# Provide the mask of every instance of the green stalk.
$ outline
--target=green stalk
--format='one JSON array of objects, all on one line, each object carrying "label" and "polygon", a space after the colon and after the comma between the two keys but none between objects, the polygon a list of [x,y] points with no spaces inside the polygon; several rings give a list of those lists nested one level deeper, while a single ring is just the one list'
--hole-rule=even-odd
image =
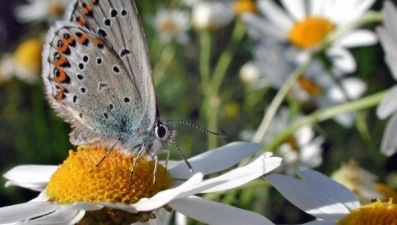
[{"label": "green stalk", "polygon": [[318,110],[310,115],[304,117],[294,124],[289,127],[283,132],[275,137],[270,143],[265,146],[264,151],[271,151],[277,148],[285,139],[289,137],[297,130],[302,127],[306,125],[313,124],[327,120],[332,118],[341,113],[360,110],[369,108],[378,105],[385,95],[387,90],[376,94],[362,98],[361,99],[337,105],[333,107]]},{"label": "green stalk", "polygon": [[264,118],[261,123],[257,131],[254,136],[252,141],[256,143],[260,143],[263,139],[265,136],[267,130],[278,109],[287,94],[296,82],[301,75],[302,75],[312,62],[313,58],[311,56],[311,58],[297,68],[286,81],[277,94],[271,103],[266,113]]}]

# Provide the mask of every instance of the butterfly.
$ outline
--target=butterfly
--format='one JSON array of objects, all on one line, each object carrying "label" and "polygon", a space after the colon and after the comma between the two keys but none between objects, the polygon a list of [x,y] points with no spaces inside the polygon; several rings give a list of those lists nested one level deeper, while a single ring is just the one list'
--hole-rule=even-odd
[{"label": "butterfly", "polygon": [[42,54],[43,58],[42,77],[44,81],[45,92],[51,105],[61,117],[72,125],[73,130],[70,134],[70,140],[73,145],[99,147],[110,149],[117,149],[127,153],[147,156],[157,161],[157,154],[168,151],[162,148],[164,143],[174,142],[175,128],[160,118],[155,87],[151,72],[151,68],[146,40],[134,0],[73,0],[68,7],[63,20],[57,22],[48,32]]}]

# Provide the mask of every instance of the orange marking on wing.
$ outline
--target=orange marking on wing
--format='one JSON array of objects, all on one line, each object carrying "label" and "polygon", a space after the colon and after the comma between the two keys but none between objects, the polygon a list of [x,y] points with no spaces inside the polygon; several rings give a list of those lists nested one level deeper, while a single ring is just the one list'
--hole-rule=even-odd
[{"label": "orange marking on wing", "polygon": [[85,18],[80,16],[79,17],[78,16],[76,20],[77,22],[77,23],[81,25],[85,25],[87,22]]},{"label": "orange marking on wing", "polygon": [[88,36],[85,34],[81,34],[81,36],[78,36],[77,39],[80,44],[86,44],[88,40]]},{"label": "orange marking on wing", "polygon": [[103,44],[102,40],[101,40],[97,38],[91,38],[91,41],[97,46],[103,45]]},{"label": "orange marking on wing", "polygon": [[90,1],[94,4],[97,4],[98,2],[98,0],[92,0]]},{"label": "orange marking on wing", "polygon": [[60,66],[66,63],[67,61],[66,56],[65,58],[64,54],[59,54],[60,56],[58,59],[53,62],[56,66]]},{"label": "orange marking on wing", "polygon": [[58,71],[57,75],[53,78],[51,79],[55,82],[60,83],[67,82],[69,78],[67,74],[66,74],[64,70],[63,70],[58,66],[56,66],[56,68]]},{"label": "orange marking on wing", "polygon": [[68,44],[64,42],[63,41],[63,45],[62,46],[57,48],[58,52],[64,53],[68,51]]},{"label": "orange marking on wing", "polygon": [[59,86],[58,90],[55,96],[55,97],[57,100],[61,100],[65,98],[66,97],[64,93],[68,91],[67,90],[65,87],[61,86]]},{"label": "orange marking on wing", "polygon": [[88,15],[88,14],[92,13],[92,6],[88,4],[84,4],[83,7],[82,11],[84,15]]},{"label": "orange marking on wing", "polygon": [[74,38],[71,34],[67,39],[65,38],[64,37],[64,42],[67,46],[68,45],[72,44],[75,39]]}]

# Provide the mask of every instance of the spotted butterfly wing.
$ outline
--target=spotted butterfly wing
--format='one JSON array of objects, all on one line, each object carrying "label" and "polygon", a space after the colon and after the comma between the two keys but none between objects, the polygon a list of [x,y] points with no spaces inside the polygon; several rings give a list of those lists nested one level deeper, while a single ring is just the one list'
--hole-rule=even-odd
[{"label": "spotted butterfly wing", "polygon": [[158,117],[156,95],[153,82],[146,41],[134,2],[130,0],[74,0],[70,4],[65,15],[65,21],[57,22],[49,31],[43,53],[43,78],[46,92],[51,104],[65,120],[71,123],[74,129],[70,136],[71,142],[76,145],[93,145],[111,148],[116,142],[119,148],[130,149],[144,145],[150,146],[173,138],[173,135],[160,136],[160,140],[156,141],[157,128],[162,128],[161,134],[168,133],[169,129]]}]

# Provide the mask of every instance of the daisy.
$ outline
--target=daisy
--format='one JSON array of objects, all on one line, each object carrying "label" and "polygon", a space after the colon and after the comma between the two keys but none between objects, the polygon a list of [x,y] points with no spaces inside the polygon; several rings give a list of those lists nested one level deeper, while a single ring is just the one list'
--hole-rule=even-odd
[{"label": "daisy", "polygon": [[397,205],[393,204],[393,200],[384,203],[379,200],[367,205],[361,205],[354,193],[342,185],[335,181],[318,172],[310,170],[306,170],[297,173],[305,183],[303,183],[291,177],[276,174],[267,176],[266,179],[287,199],[293,204],[304,211],[318,218],[318,220],[304,224],[317,225],[350,225],[358,224],[362,225],[369,224],[393,224],[397,223]]},{"label": "daisy", "polygon": [[50,24],[54,23],[57,20],[61,19],[65,10],[67,6],[70,1],[68,0],[28,0],[29,4],[19,6],[15,8],[15,14],[18,20],[23,23],[36,21],[39,22],[44,21]]},{"label": "daisy", "polygon": [[160,35],[161,40],[164,42],[168,42],[174,39],[181,44],[185,44],[189,42],[189,38],[187,34],[188,29],[190,29],[190,22],[188,13],[186,11],[178,10],[170,10],[162,9],[157,12],[153,22],[154,27]]},{"label": "daisy", "polygon": [[359,199],[361,203],[364,203],[371,199],[375,199],[388,200],[378,189],[377,183],[378,177],[374,174],[360,167],[355,161],[352,160],[347,163],[343,163],[339,169],[332,173],[331,178],[338,182],[342,184],[356,194]]},{"label": "daisy", "polygon": [[[327,71],[319,60],[314,60],[309,67],[300,77],[290,91],[289,97],[293,100],[297,101],[304,105],[314,106],[320,108],[327,108],[334,105],[357,99],[363,95],[367,88],[365,82],[359,78],[353,77],[346,78],[346,73],[337,68],[344,68],[345,71],[349,70],[349,66],[338,62],[343,60],[336,55],[332,57],[334,64],[340,66],[333,66]],[[292,72],[300,65],[293,61],[300,56],[298,49],[292,46],[279,42],[273,38],[267,39],[258,39],[253,47],[255,64],[260,71],[260,76],[263,83],[278,90],[282,87],[289,77]],[[348,112],[337,115],[334,119],[343,126],[348,127],[353,124],[355,116],[353,112]],[[255,33],[251,33],[253,36],[258,35]],[[261,82],[254,82],[260,84]]]},{"label": "daisy", "polygon": [[[378,34],[383,48],[386,54],[385,60],[391,71],[394,78],[397,79],[397,68],[395,63],[397,59],[397,34],[395,30],[397,29],[397,10],[395,6],[389,1],[385,1],[383,8],[384,21],[383,26],[378,26],[376,30]],[[377,114],[379,118],[384,119],[389,116],[393,114],[392,118],[390,120],[387,125],[382,141],[381,148],[382,153],[388,156],[394,154],[397,150],[397,144],[395,136],[395,132],[397,128],[397,105],[395,101],[395,97],[397,93],[397,86],[393,86],[390,90],[379,105],[377,109]]]},{"label": "daisy", "polygon": [[0,73],[3,80],[8,80],[12,77],[15,77],[28,83],[32,83],[36,82],[39,78],[40,71],[41,67],[41,53],[43,44],[40,39],[33,38],[22,42],[17,48],[13,54],[5,54],[0,61]]},{"label": "daisy", "polygon": [[[375,0],[351,1],[338,0],[332,1],[316,1],[294,0],[282,0],[281,2],[284,9],[279,6],[272,0],[258,0],[258,7],[264,18],[251,13],[246,13],[242,15],[243,20],[247,22],[248,26],[255,30],[265,38],[271,37],[300,49],[302,57],[307,57],[324,39],[330,33],[358,19],[364,15]],[[351,54],[346,48],[352,47],[372,45],[376,43],[377,39],[374,33],[368,30],[352,28],[331,42],[331,46],[326,50],[325,54],[329,57],[337,53],[343,59],[340,63],[344,65],[348,65],[349,71],[343,72],[353,72],[355,69],[355,62]]]},{"label": "daisy", "polygon": [[238,142],[230,144],[204,153],[189,159],[195,173],[191,174],[184,161],[178,162],[169,162],[168,170],[159,164],[156,174],[155,183],[153,183],[155,161],[142,158],[138,161],[131,179],[130,172],[134,159],[117,151],[112,151],[99,166],[94,165],[106,154],[106,150],[90,149],[79,148],[77,152],[69,151],[69,157],[61,166],[20,166],[11,170],[4,175],[8,179],[7,186],[16,185],[38,190],[48,184],[38,197],[27,203],[0,208],[0,224],[15,222],[30,224],[70,224],[78,222],[90,224],[97,224],[101,222],[112,221],[116,223],[150,222],[154,224],[162,224],[163,216],[172,209],[185,215],[208,224],[228,224],[232,221],[236,224],[241,224],[248,219],[257,224],[272,224],[267,219],[259,215],[233,207],[213,202],[194,196],[195,194],[222,191],[237,187],[263,175],[279,166],[282,160],[269,154],[262,154],[244,166],[232,170],[214,178],[204,179],[204,175],[221,171],[231,167],[241,160],[259,150],[262,146],[255,144]]},{"label": "daisy", "polygon": [[[291,175],[298,170],[302,170],[319,166],[322,162],[322,152],[323,150],[321,146],[324,141],[324,138],[320,136],[316,137],[312,127],[308,125],[306,125],[297,130],[292,136],[287,139],[277,147],[275,154],[283,158],[281,166],[275,171]],[[276,136],[282,132],[301,117],[300,115],[293,118],[291,118],[287,109],[282,107],[280,111],[273,119],[265,137],[262,143],[266,145],[272,141]],[[248,138],[252,138],[253,134],[249,131],[242,135],[244,139]]]}]

